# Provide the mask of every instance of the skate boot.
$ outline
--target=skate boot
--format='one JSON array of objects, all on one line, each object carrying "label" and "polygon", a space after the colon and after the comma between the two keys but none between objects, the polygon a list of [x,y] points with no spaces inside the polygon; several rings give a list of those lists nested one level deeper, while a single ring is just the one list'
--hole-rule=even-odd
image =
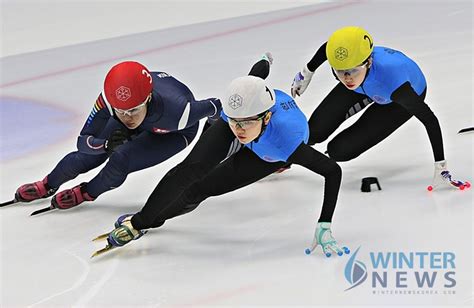
[{"label": "skate boot", "polygon": [[87,183],[82,183],[70,189],[64,190],[58,193],[53,197],[51,201],[51,205],[55,208],[60,209],[68,209],[76,206],[80,204],[85,201],[92,201],[96,199],[89,195],[85,190]]},{"label": "skate boot", "polygon": [[123,222],[127,219],[127,220],[131,220],[131,217],[135,214],[125,214],[123,215],[122,215],[118,218],[114,224],[115,229],[116,228],[120,228],[118,227],[122,226]]},{"label": "skate boot", "polygon": [[145,230],[137,230],[132,226],[131,221],[133,214],[126,214],[119,217],[115,223],[116,228],[112,231],[108,233],[96,237],[93,241],[105,240],[106,238],[107,242],[105,247],[101,249],[94,252],[91,257],[92,258],[105,253],[109,251],[123,246],[134,240],[138,239],[148,232]]},{"label": "skate boot", "polygon": [[119,247],[123,246],[133,240],[138,239],[146,233],[146,231],[138,230],[134,229],[131,223],[131,219],[133,215],[129,214],[126,214],[119,217],[115,224],[118,225],[108,236],[107,240],[108,244],[114,247]]},{"label": "skate boot", "polygon": [[24,184],[18,188],[15,194],[15,200],[22,202],[30,202],[38,199],[50,197],[52,195],[56,192],[58,188],[51,188],[48,184],[47,176],[42,181],[38,181],[33,183]]},{"label": "skate boot", "polygon": [[[114,226],[115,229],[121,227],[125,220],[129,221],[132,217],[135,214],[126,214],[122,215],[115,221]],[[112,231],[102,234],[93,239],[93,241],[98,241],[107,239],[109,236],[113,231],[112,229]]]}]

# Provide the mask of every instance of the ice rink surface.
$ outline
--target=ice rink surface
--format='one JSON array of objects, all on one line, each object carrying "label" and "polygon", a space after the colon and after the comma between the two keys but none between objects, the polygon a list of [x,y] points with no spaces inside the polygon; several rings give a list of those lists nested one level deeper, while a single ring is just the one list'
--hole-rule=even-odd
[{"label": "ice rink surface", "polygon": [[[97,235],[110,230],[118,215],[138,211],[162,176],[185,157],[190,148],[159,166],[130,175],[122,187],[100,196],[95,202],[66,211],[56,211],[29,218],[30,212],[49,205],[49,200],[1,208],[0,307],[110,307],[249,306],[385,306],[426,305],[471,307],[473,303],[473,278],[472,190],[427,192],[433,173],[432,152],[424,126],[417,119],[412,119],[383,142],[351,162],[342,163],[343,181],[332,229],[336,239],[353,250],[349,256],[325,258],[320,250],[308,257],[303,250],[310,244],[322,204],[323,179],[299,166],[227,195],[206,200],[196,211],[169,221],[161,228],[150,232],[140,240],[101,257],[90,259],[91,253],[102,246],[90,241]],[[20,184],[42,179],[65,154],[75,149],[76,137],[100,92],[105,74],[115,62],[132,59],[142,62],[151,70],[166,71],[188,85],[197,98],[220,97],[229,81],[246,73],[264,51],[272,51],[275,61],[268,81],[276,88],[289,92],[291,80],[335,29],[348,25],[359,25],[371,32],[376,44],[400,50],[414,59],[425,73],[428,84],[427,102],[438,117],[443,131],[445,150],[450,169],[456,178],[473,181],[473,134],[457,135],[458,129],[473,126],[473,6],[471,1],[359,1],[329,3],[173,28],[1,58],[1,200],[9,200]],[[316,73],[309,88],[297,102],[308,117],[336,82],[325,63]],[[390,252],[405,255],[427,253],[424,265],[415,261],[413,268],[373,267],[371,256]],[[356,259],[366,267],[367,280],[352,289],[345,272],[349,259],[360,246]],[[360,193],[360,180],[367,176],[378,176],[383,191]],[[436,278],[432,287],[418,287],[415,279],[424,273]],[[98,174],[96,169],[64,185],[60,189],[69,188]],[[372,286],[374,273],[381,275],[387,274],[387,287]],[[447,255],[456,257],[449,262],[438,261]],[[326,144],[317,144],[316,148],[324,152]]]}]

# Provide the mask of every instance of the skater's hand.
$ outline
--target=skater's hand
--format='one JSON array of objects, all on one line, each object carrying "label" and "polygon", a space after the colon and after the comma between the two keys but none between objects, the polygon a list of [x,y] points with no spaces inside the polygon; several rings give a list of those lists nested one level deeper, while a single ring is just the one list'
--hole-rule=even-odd
[{"label": "skater's hand", "polygon": [[334,253],[341,257],[344,253],[349,254],[350,250],[346,247],[341,248],[337,242],[332,235],[331,228],[330,230],[331,223],[325,222],[318,223],[315,231],[314,238],[312,243],[311,248],[306,249],[305,253],[309,255],[315,250],[318,245],[321,245],[323,252],[327,257],[329,257]]},{"label": "skater's hand", "polygon": [[212,105],[213,105],[215,110],[214,114],[208,117],[208,122],[211,124],[219,119],[221,114],[222,109],[222,105],[220,100],[216,98],[212,98],[210,99],[209,100]]},{"label": "skater's hand", "polygon": [[105,140],[104,144],[104,148],[107,153],[109,156],[115,151],[117,147],[123,144],[128,141],[130,137],[128,131],[127,131],[123,129],[117,129],[112,132],[107,140]]},{"label": "skater's hand", "polygon": [[273,56],[270,52],[266,52],[262,55],[261,59],[268,61],[271,66],[273,63]]},{"label": "skater's hand", "polygon": [[434,175],[432,185],[428,186],[429,191],[443,187],[453,188],[463,190],[466,188],[470,188],[471,184],[469,182],[465,181],[454,180],[450,172],[447,168],[447,163],[444,159],[444,161],[435,162],[434,169]]},{"label": "skater's hand", "polygon": [[314,73],[309,70],[306,65],[305,65],[302,71],[297,73],[295,77],[294,78],[291,88],[291,94],[293,98],[294,98],[303,94],[309,84]]}]

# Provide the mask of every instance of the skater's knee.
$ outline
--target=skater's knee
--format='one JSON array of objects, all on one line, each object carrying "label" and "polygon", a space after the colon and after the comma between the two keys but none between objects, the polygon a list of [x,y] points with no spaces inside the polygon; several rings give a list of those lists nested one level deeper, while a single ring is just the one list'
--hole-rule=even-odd
[{"label": "skater's knee", "polygon": [[126,152],[122,151],[116,151],[109,157],[109,161],[106,167],[109,167],[114,173],[119,174],[128,174],[128,172],[130,161],[129,156]]},{"label": "skater's knee", "polygon": [[309,145],[313,145],[315,144],[324,142],[329,136],[328,134],[324,134],[320,132],[316,131],[311,131],[310,134],[308,142]]},{"label": "skater's knee", "polygon": [[102,162],[97,155],[91,155],[83,153],[76,151],[77,152],[72,152],[66,155],[58,164],[58,168],[69,178],[75,178],[79,174],[86,172],[90,170]]},{"label": "skater's knee", "polygon": [[349,144],[344,142],[340,142],[336,141],[332,140],[334,141],[329,142],[327,148],[327,152],[329,157],[339,162],[342,162],[349,161],[355,158],[361,154],[349,146],[351,145]]},{"label": "skater's knee", "polygon": [[207,189],[207,186],[203,185],[202,185],[201,181],[197,181],[189,186],[183,193],[182,197],[185,204],[185,208],[189,209],[188,211],[194,210],[198,205],[206,199],[208,198],[208,194],[206,193]]},{"label": "skater's knee", "polygon": [[177,216],[178,215],[182,215],[190,212],[196,209],[208,196],[204,191],[199,181],[192,184],[184,190],[178,199],[174,201],[174,206],[178,212]]},{"label": "skater's knee", "polygon": [[333,163],[330,167],[329,172],[330,175],[337,177],[342,177],[342,169],[336,161],[333,161]]}]

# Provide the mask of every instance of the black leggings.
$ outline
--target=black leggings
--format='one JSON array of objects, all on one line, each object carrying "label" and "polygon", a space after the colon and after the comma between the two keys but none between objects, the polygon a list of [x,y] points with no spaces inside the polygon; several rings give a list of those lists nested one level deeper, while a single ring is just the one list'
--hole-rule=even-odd
[{"label": "black leggings", "polygon": [[[337,161],[348,161],[357,157],[383,140],[403,124],[410,119],[412,115],[403,107],[396,103],[392,103],[385,105],[381,105],[373,103],[355,123],[335,136],[328,144],[327,149],[329,156]],[[325,98],[312,114],[309,121],[310,135],[309,144],[313,145],[324,141],[348,118],[364,108],[372,102],[367,96],[347,89],[342,83],[338,83],[335,87]],[[422,93],[423,99],[426,93]]]},{"label": "black leggings", "polygon": [[194,210],[201,202],[209,197],[221,195],[240,188],[257,181],[271,174],[286,164],[285,162],[278,162],[270,163],[262,160],[254,153],[245,147],[226,159],[229,148],[235,137],[225,121],[219,119],[216,123],[206,130],[185,160],[169,171],[162,179],[153,192],[140,212],[134,215],[132,219],[132,225],[137,229],[144,229],[161,226],[165,220]]}]

